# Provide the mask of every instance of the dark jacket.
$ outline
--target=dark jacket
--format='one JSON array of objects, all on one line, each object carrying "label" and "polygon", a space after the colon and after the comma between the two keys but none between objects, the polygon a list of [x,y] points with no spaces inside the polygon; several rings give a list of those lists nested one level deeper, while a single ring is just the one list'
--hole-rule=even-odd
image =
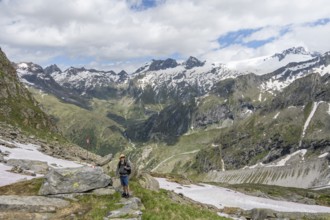
[{"label": "dark jacket", "polygon": [[124,175],[129,175],[131,170],[131,166],[129,162],[125,160],[124,159],[124,163],[120,163],[122,162],[120,160],[117,166],[116,174],[119,175],[123,176]]}]

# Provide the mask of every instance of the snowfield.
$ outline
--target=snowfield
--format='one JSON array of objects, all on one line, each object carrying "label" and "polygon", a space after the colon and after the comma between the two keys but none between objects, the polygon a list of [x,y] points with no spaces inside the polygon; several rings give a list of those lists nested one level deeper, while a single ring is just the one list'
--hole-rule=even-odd
[{"label": "snowfield", "polygon": [[[42,161],[47,162],[50,167],[64,168],[71,167],[79,167],[84,165],[75,162],[61,159],[50,156],[38,151],[39,146],[31,144],[23,144],[15,142],[11,142],[5,141],[0,139],[2,142],[6,142],[12,144],[16,146],[16,148],[9,148],[4,146],[0,144],[0,150],[3,152],[9,152],[9,156],[3,158],[6,160],[11,159],[24,159]],[[35,178],[35,177],[8,172],[12,167],[4,164],[0,162],[0,186],[1,186],[13,183],[24,180]],[[39,177],[43,175],[38,175],[36,177]]]},{"label": "snowfield", "polygon": [[160,188],[173,191],[176,193],[181,193],[185,196],[191,199],[201,203],[213,205],[220,209],[226,207],[237,207],[246,210],[250,210],[256,208],[272,209],[273,210],[283,212],[295,212],[318,213],[330,213],[330,207],[321,206],[315,205],[309,205],[291,202],[281,201],[251,196],[235,191],[221,187],[206,184],[194,185],[182,185],[177,183],[171,182],[163,178],[156,178],[160,185]]}]

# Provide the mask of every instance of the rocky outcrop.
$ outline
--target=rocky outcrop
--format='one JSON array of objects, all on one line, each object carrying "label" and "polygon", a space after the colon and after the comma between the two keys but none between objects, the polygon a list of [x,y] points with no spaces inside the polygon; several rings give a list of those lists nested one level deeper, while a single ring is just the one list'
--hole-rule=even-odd
[{"label": "rocky outcrop", "polygon": [[52,169],[45,177],[45,181],[41,187],[39,191],[39,195],[59,194],[68,193],[85,192],[91,190],[108,186],[112,183],[111,179],[108,175],[104,174],[102,168],[98,167],[94,168],[84,166],[86,167],[72,168],[56,169]]},{"label": "rocky outcrop", "polygon": [[230,119],[234,118],[233,117],[228,105],[224,104],[218,104],[220,105],[215,105],[211,108],[210,108],[205,111],[197,111],[193,118],[192,125],[195,128],[201,127],[205,127],[209,125],[217,123],[223,120]]},{"label": "rocky outcrop", "polygon": [[205,62],[201,62],[201,61],[194,57],[190,56],[186,62],[183,64],[185,64],[185,68],[187,69],[191,69],[195,67],[199,67],[204,65]]},{"label": "rocky outcrop", "polygon": [[176,60],[169,58],[165,60],[153,60],[149,67],[149,71],[153,71],[162,70],[169,68],[173,68],[177,66],[178,65],[176,61]]}]

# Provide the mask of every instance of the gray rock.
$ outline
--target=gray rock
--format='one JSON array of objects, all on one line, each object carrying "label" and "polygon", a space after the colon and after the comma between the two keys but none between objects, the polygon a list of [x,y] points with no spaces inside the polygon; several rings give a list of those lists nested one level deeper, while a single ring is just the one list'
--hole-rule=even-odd
[{"label": "gray rock", "polygon": [[121,199],[120,203],[118,204],[123,204],[124,206],[118,210],[110,211],[104,219],[105,220],[111,219],[115,219],[123,217],[129,215],[127,216],[133,217],[130,219],[141,219],[142,213],[141,209],[142,210],[144,210],[144,207],[140,199],[136,197],[131,197],[133,198],[125,199]]},{"label": "gray rock", "polygon": [[115,194],[116,190],[113,188],[108,187],[106,188],[102,188],[93,190],[91,193],[97,195],[111,195]]},{"label": "gray rock", "polygon": [[267,209],[252,209],[251,213],[252,215],[252,219],[259,220],[259,219],[261,220],[265,219],[276,218],[276,216],[273,210]]},{"label": "gray rock", "polygon": [[0,140],[0,145],[2,145],[9,148],[17,148],[15,145],[8,142],[7,142]]},{"label": "gray rock", "polygon": [[14,166],[22,168],[24,170],[31,170],[35,172],[36,173],[42,174],[46,174],[48,171],[49,167],[47,163],[47,162],[38,161],[34,160],[18,159],[10,159],[7,161],[7,165],[12,166]]},{"label": "gray rock", "polygon": [[54,198],[49,198],[41,196],[21,196],[11,195],[8,195],[4,196],[0,196],[0,212],[9,211],[30,212],[36,212],[40,213],[47,212],[54,212],[57,210],[56,209],[65,207],[69,205],[69,202],[62,199]]},{"label": "gray rock", "polygon": [[5,161],[3,156],[0,152],[0,162],[4,162]]},{"label": "gray rock", "polygon": [[140,183],[142,187],[150,190],[157,191],[159,190],[159,182],[154,178],[150,175],[146,173],[143,173],[139,179],[139,183]]},{"label": "gray rock", "polygon": [[101,160],[96,163],[98,164],[96,165],[101,166],[105,165],[110,162],[113,156],[112,154],[109,154],[101,158]]},{"label": "gray rock", "polygon": [[85,166],[86,167],[73,168],[57,169],[53,169],[46,175],[46,179],[39,191],[39,195],[59,194],[66,193],[86,192],[87,191],[108,186],[112,183],[111,179],[108,175],[104,174],[102,168],[98,167],[94,168]]},{"label": "gray rock", "polygon": [[54,213],[35,213],[17,212],[9,211],[7,212],[0,212],[0,219],[13,220],[22,220],[20,219],[29,220],[43,220],[54,219],[53,217]]}]

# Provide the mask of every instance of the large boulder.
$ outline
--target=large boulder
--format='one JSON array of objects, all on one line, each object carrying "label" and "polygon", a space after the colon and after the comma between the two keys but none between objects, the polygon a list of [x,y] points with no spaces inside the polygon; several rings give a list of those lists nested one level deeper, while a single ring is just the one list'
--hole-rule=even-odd
[{"label": "large boulder", "polygon": [[102,188],[112,184],[111,178],[103,172],[102,168],[98,167],[94,168],[93,167],[83,166],[85,167],[71,168],[57,169],[53,169],[45,176],[45,180],[39,191],[39,195],[61,194],[68,193],[73,193],[84,192],[99,188]]}]

